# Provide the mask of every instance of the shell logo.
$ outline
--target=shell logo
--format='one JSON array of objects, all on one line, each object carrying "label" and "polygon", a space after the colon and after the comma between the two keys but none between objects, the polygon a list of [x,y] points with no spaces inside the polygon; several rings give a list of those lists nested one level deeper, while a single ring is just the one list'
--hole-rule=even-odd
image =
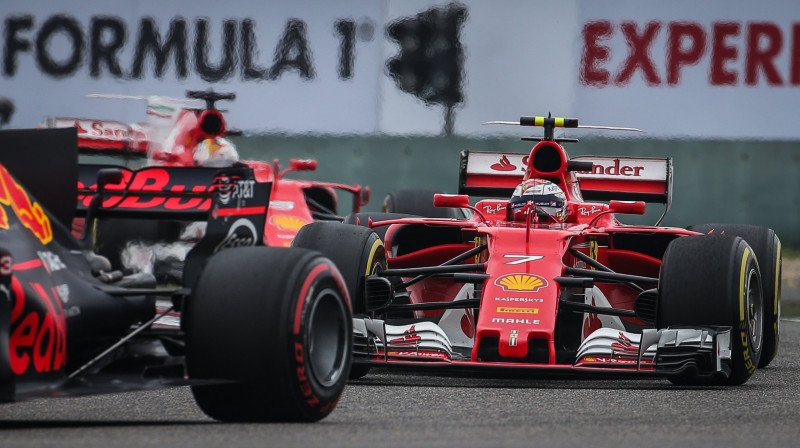
[{"label": "shell logo", "polygon": [[495,281],[495,285],[500,286],[505,291],[522,291],[536,293],[540,288],[549,286],[547,280],[536,275],[526,274],[518,274],[507,274],[497,278]]},{"label": "shell logo", "polygon": [[302,227],[308,223],[296,217],[285,215],[280,215],[278,216],[274,216],[269,219],[270,223],[278,227],[283,230],[298,230]]}]

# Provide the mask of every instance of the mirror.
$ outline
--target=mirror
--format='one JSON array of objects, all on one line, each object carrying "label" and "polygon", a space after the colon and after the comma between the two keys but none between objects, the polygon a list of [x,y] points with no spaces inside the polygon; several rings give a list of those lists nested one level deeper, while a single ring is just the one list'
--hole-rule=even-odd
[{"label": "mirror", "polygon": [[625,214],[638,215],[642,215],[645,213],[646,205],[645,201],[637,201],[633,202],[629,201],[624,201],[610,200],[609,203],[609,211],[613,213]]},{"label": "mirror", "polygon": [[434,206],[437,207],[459,208],[466,207],[470,207],[468,195],[434,194]]}]

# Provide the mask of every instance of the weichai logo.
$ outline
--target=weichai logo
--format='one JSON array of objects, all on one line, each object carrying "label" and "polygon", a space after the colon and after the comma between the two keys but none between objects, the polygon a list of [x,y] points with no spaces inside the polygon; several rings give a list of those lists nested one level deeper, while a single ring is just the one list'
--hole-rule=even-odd
[{"label": "weichai logo", "polygon": [[51,224],[49,219],[40,205],[36,202],[31,200],[24,188],[17,183],[4,166],[0,165],[0,203],[6,207],[0,207],[0,228],[9,229],[9,221],[6,209],[10,207],[21,223],[33,233],[43,244],[47,244],[52,240],[53,236]]}]

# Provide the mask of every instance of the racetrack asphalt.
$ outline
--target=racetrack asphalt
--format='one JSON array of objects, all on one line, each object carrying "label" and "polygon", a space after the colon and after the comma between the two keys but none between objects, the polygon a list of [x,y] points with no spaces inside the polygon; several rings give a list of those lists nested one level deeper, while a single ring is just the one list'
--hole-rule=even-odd
[{"label": "racetrack asphalt", "polygon": [[380,370],[349,384],[339,405],[327,419],[313,424],[219,424],[207,418],[195,405],[188,387],[90,397],[46,399],[0,406],[0,447],[189,447],[271,447],[276,446],[353,447],[515,447],[536,446],[559,447],[681,447],[710,446],[767,448],[798,446],[800,436],[800,319],[783,319],[781,323],[781,350],[770,367],[759,370],[744,386],[728,388],[676,387],[661,379],[615,380],[556,378],[498,379],[436,377]]}]

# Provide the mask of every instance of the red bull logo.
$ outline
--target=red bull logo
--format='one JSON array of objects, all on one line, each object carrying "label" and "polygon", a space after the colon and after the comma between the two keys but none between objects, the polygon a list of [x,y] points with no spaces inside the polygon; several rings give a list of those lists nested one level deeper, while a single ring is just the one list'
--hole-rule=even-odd
[{"label": "red bull logo", "polygon": [[0,165],[0,203],[6,207],[0,207],[0,228],[9,229],[9,224],[7,210],[10,207],[21,223],[27,228],[44,244],[49,243],[53,237],[52,227],[49,219],[39,204],[31,200],[24,188],[17,183],[10,174],[5,167]]},{"label": "red bull logo", "polygon": [[[55,289],[49,294],[41,284],[35,283],[29,283],[35,293],[34,297],[27,297],[21,284],[15,276],[12,280],[11,288],[14,293],[15,301],[11,314],[11,328],[9,340],[9,362],[11,370],[17,375],[21,375],[32,370],[39,373],[63,370],[66,365],[66,321],[61,302]],[[37,302],[44,306],[44,310],[27,308],[26,301]]]}]

